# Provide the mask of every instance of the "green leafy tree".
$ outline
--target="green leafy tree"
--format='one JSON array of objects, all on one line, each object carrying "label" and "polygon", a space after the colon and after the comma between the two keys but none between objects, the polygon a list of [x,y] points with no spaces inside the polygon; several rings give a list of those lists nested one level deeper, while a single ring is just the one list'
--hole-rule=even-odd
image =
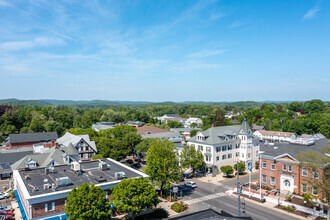
[{"label": "green leafy tree", "polygon": [[168,120],[170,121],[167,121],[167,124],[169,128],[182,128],[183,126],[180,122],[172,120]]},{"label": "green leafy tree", "polygon": [[228,165],[227,166],[223,166],[220,168],[221,172],[226,173],[226,176],[233,174],[234,170],[232,166]]},{"label": "green leafy tree", "polygon": [[197,151],[193,145],[186,145],[181,152],[180,157],[180,163],[183,168],[190,168],[193,170],[193,174],[194,174],[196,169],[199,168],[201,169],[203,167],[204,163],[204,157],[202,153],[198,150]]},{"label": "green leafy tree", "polygon": [[150,146],[147,152],[146,158],[147,162],[147,166],[145,168],[145,172],[149,175],[150,179],[155,186],[159,187],[162,196],[164,190],[171,187],[170,181],[178,182],[180,175],[179,162],[178,155],[176,147],[173,142],[166,139],[154,139],[150,142]]},{"label": "green leafy tree", "polygon": [[95,187],[93,183],[90,187],[87,183],[83,183],[82,185],[77,188],[73,187],[73,189],[69,192],[69,196],[67,198],[67,203],[65,207],[65,211],[67,216],[69,220],[87,220],[91,219],[100,220],[110,219],[111,210],[109,201],[106,198],[104,191],[99,187]]},{"label": "green leafy tree", "polygon": [[144,158],[147,151],[148,151],[150,144],[150,142],[154,139],[150,138],[145,138],[147,139],[143,139],[135,148],[136,151],[138,152],[139,156]]},{"label": "green leafy tree", "polygon": [[189,127],[194,128],[198,126],[197,123],[194,122],[189,125],[191,126]]},{"label": "green leafy tree", "polygon": [[330,154],[330,148],[326,146],[322,152],[311,150],[299,151],[295,158],[301,163],[298,164],[299,168],[307,169],[308,173],[311,176],[308,178],[304,178],[303,181],[307,184],[318,188],[318,191],[324,195],[328,203],[330,200],[330,185],[328,184],[330,181],[330,157],[325,154]]},{"label": "green leafy tree", "polygon": [[[239,162],[239,173],[243,173],[245,170],[245,163]],[[233,164],[233,168],[235,169],[236,172],[237,170],[237,164],[236,164],[234,166]]]},{"label": "green leafy tree", "polygon": [[215,111],[214,116],[212,123],[213,123],[215,127],[220,126],[225,126],[226,122],[225,117],[225,113],[221,110],[219,109]]},{"label": "green leafy tree", "polygon": [[314,99],[316,100],[306,101],[304,104],[304,109],[305,113],[310,113],[319,112],[323,111],[325,107],[324,103],[320,100],[318,99]]},{"label": "green leafy tree", "polygon": [[196,136],[197,132],[201,130],[195,129],[194,129],[190,131],[190,137],[192,137]]},{"label": "green leafy tree", "polygon": [[131,153],[133,153],[133,157],[135,153],[136,152],[135,147],[140,143],[142,138],[141,135],[137,134],[133,132],[132,132],[125,134],[123,138],[123,139],[128,145],[130,149]]},{"label": "green leafy tree", "polygon": [[148,180],[141,178],[129,179],[125,179],[120,182],[114,189],[111,196],[111,199],[117,211],[121,213],[130,213],[134,216],[139,214],[144,208],[151,208],[157,205],[159,201],[157,192],[153,186],[149,184]]}]

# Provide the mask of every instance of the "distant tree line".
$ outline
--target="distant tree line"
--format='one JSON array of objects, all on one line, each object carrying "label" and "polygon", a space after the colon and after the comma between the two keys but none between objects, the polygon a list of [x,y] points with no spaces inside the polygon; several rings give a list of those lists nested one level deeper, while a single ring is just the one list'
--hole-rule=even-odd
[{"label": "distant tree line", "polygon": [[[57,106],[26,106],[0,105],[0,141],[10,134],[15,133],[40,132],[47,131],[56,131],[60,136],[64,134],[67,129],[74,128],[90,128],[93,123],[101,121],[110,121],[120,123],[127,121],[141,121],[167,129],[182,126],[176,122],[171,122],[167,124],[163,124],[153,117],[167,114],[178,114],[182,117],[200,117],[203,121],[203,130],[209,129],[212,125],[219,126],[238,124],[246,117],[251,126],[254,124],[265,126],[267,130],[288,131],[298,134],[306,133],[310,134],[321,133],[328,138],[330,138],[330,112],[329,103],[325,103],[320,100],[310,100],[312,101],[287,103],[281,104],[261,104],[260,106],[244,108],[244,107],[226,106],[222,107],[215,105],[146,105],[126,106],[110,107],[105,109],[99,108],[77,108],[70,106],[63,105]],[[232,118],[237,121],[223,117],[227,111],[236,112],[242,112],[243,114]]]}]

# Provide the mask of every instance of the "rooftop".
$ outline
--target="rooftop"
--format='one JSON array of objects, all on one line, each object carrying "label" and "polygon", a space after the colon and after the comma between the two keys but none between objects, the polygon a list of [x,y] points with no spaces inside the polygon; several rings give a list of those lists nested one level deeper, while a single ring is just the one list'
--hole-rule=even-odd
[{"label": "rooftop", "polygon": [[142,135],[142,137],[143,139],[148,138],[163,138],[178,137],[182,135],[178,132],[162,132],[164,133],[160,133],[148,134]]},{"label": "rooftop", "polygon": [[137,134],[143,135],[147,134],[151,133],[149,134],[156,133],[161,133],[168,132],[168,130],[159,128],[154,126],[149,126],[145,125],[141,127],[137,127]]},{"label": "rooftop", "polygon": [[[133,178],[142,176],[147,177],[147,175],[140,172],[122,164],[114,160],[108,158],[108,159],[99,160],[80,163],[80,167],[81,173],[79,175],[71,169],[71,165],[66,165],[54,166],[54,172],[49,172],[49,174],[46,174],[45,168],[41,168],[33,169],[25,171],[19,171],[19,175],[20,175],[27,189],[29,194],[32,196],[40,195],[54,192],[53,188],[43,188],[46,183],[50,185],[54,184],[57,186],[56,178],[69,179],[69,184],[62,186],[58,186],[57,191],[69,190],[73,187],[78,187],[84,183],[93,184],[107,183],[113,182],[118,180],[115,176],[115,172],[124,172],[127,178]],[[99,165],[100,161],[108,165],[105,170],[100,170]],[[35,186],[38,190],[34,190]]]},{"label": "rooftop", "polygon": [[55,140],[59,137],[58,136],[56,132],[40,132],[38,133],[30,133],[14,134],[10,134],[9,136],[9,140],[10,144],[18,143],[33,142],[41,142],[46,141]]},{"label": "rooftop", "polygon": [[[10,164],[15,162],[30,154],[33,154],[33,149],[31,148],[27,149],[29,150],[22,151],[4,150],[0,151],[0,164],[6,163],[10,163]],[[20,149],[19,147],[18,149]]]},{"label": "rooftop", "polygon": [[263,135],[278,136],[285,137],[289,137],[294,133],[289,132],[275,131],[260,130],[256,130],[259,132]]},{"label": "rooftop", "polygon": [[315,140],[314,144],[310,145],[305,145],[289,143],[283,143],[285,142],[280,143],[276,143],[269,145],[271,144],[266,145],[262,143],[260,143],[260,151],[264,151],[263,155],[273,156],[274,157],[287,153],[292,156],[295,157],[298,153],[301,149],[301,151],[312,150],[321,152],[325,149],[324,148],[328,146],[328,139],[322,139],[318,140]]}]

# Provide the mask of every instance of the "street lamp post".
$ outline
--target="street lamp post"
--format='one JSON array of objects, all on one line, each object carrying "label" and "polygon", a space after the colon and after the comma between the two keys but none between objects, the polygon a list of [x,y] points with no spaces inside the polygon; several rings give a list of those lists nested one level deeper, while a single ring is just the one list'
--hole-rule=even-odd
[{"label": "street lamp post", "polygon": [[262,186],[262,166],[261,155],[265,152],[261,151],[259,153],[259,169],[260,173],[259,171],[260,175],[260,182],[259,183],[260,187],[259,191],[260,189],[260,203],[262,199],[261,184]]}]

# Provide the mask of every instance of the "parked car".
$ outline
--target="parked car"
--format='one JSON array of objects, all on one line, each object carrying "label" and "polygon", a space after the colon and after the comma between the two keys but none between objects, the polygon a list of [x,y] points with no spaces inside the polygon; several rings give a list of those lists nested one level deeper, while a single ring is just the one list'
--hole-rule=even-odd
[{"label": "parked car", "polygon": [[10,198],[9,197],[9,193],[1,192],[0,193],[0,199]]},{"label": "parked car", "polygon": [[191,181],[188,181],[183,184],[187,187],[194,188],[198,187],[197,186],[197,184],[195,182]]},{"label": "parked car", "polygon": [[134,161],[140,163],[143,161],[139,158],[135,158]]},{"label": "parked car", "polygon": [[125,162],[129,164],[133,164],[135,162],[131,159],[127,159]]},{"label": "parked car", "polygon": [[9,206],[0,205],[0,211],[12,211],[12,206],[9,205]]},{"label": "parked car", "polygon": [[5,220],[10,219],[14,219],[14,213],[9,211],[0,211],[0,219],[3,220],[4,219]]},{"label": "parked car", "polygon": [[188,173],[183,173],[182,176],[187,179],[188,179],[192,178],[192,174],[190,173],[186,174]]},{"label": "parked car", "polygon": [[141,168],[141,165],[138,163],[133,163],[131,166],[131,167],[136,169]]}]

